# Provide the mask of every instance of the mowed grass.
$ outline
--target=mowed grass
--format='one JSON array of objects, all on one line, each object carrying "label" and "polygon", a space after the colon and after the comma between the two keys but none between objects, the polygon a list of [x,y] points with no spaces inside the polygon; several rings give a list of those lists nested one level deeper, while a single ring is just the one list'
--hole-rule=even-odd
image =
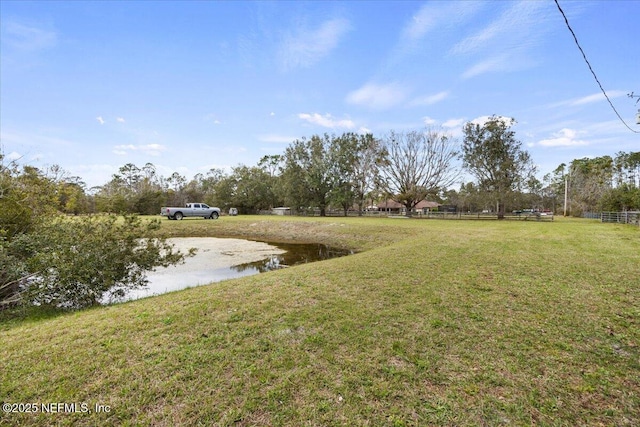
[{"label": "mowed grass", "polygon": [[62,315],[48,319],[0,324],[0,401],[13,403],[86,402],[92,410],[96,404],[109,405],[110,413],[0,414],[0,424],[18,425],[413,426],[539,425],[544,426],[640,426],[640,230],[633,227],[562,218],[551,223],[479,221],[405,220],[401,219],[239,217],[216,220],[164,221],[162,231],[173,236],[234,236],[267,240],[324,242],[360,250],[355,255],[228,281],[123,304]]}]

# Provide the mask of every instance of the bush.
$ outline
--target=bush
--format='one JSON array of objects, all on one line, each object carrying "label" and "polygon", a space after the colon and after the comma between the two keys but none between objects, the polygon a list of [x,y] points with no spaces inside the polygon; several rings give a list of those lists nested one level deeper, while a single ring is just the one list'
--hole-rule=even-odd
[{"label": "bush", "polygon": [[20,301],[19,286],[27,276],[26,267],[20,259],[11,254],[6,239],[0,242],[0,310],[17,305]]},{"label": "bush", "polygon": [[31,233],[22,235],[14,241],[15,250],[20,251],[26,262],[28,271],[35,274],[29,281],[24,299],[33,303],[73,308],[86,307],[99,304],[107,297],[117,298],[125,295],[127,291],[144,287],[147,283],[146,273],[159,266],[167,266],[182,262],[186,255],[175,251],[166,239],[157,237],[155,232],[160,226],[159,220],[145,221],[134,215],[122,217],[111,215],[98,215],[73,218],[59,216],[49,221],[44,221]]}]

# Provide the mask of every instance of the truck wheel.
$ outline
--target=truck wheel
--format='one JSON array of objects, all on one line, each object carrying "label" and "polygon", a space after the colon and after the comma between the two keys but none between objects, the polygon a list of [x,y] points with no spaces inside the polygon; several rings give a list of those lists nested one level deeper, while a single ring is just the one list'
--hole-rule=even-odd
[{"label": "truck wheel", "polygon": [[210,218],[213,219],[218,219],[219,217],[219,216],[218,212],[215,212],[215,211],[211,213]]},{"label": "truck wheel", "polygon": [[180,212],[178,212],[174,214],[174,219],[178,220],[182,220],[183,218],[183,214]]}]

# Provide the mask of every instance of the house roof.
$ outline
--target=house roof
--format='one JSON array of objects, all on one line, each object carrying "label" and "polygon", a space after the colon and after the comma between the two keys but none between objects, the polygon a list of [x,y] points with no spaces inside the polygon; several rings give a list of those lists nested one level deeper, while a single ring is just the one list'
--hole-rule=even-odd
[{"label": "house roof", "polygon": [[403,205],[393,200],[389,199],[378,203],[377,206],[380,209],[398,209],[403,207]]},{"label": "house roof", "polygon": [[[390,199],[388,200],[377,203],[377,207],[380,209],[400,209],[404,207],[404,205],[400,203]],[[433,201],[421,200],[415,207],[415,209],[434,208],[441,206],[441,204]]]},{"label": "house roof", "polygon": [[439,203],[431,201],[423,200],[424,201],[420,201],[415,207],[417,209],[432,208],[436,208],[443,205]]}]

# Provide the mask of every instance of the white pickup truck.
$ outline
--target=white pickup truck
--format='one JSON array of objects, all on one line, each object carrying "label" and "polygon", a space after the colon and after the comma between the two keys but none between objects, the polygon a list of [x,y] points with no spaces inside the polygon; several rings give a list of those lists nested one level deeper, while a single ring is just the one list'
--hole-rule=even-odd
[{"label": "white pickup truck", "polygon": [[214,207],[210,207],[203,203],[188,203],[183,207],[161,207],[161,215],[166,217],[170,220],[181,220],[185,217],[202,217],[206,219],[218,219],[221,211],[220,208]]}]

